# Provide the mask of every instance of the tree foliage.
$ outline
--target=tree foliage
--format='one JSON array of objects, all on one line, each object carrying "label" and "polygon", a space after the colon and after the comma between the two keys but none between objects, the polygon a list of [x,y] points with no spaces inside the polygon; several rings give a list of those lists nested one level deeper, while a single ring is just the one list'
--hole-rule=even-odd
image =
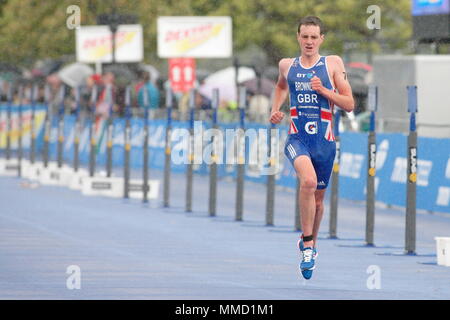
[{"label": "tree foliage", "polygon": [[[0,0],[0,62],[8,62],[25,65],[41,58],[55,58],[65,55],[75,55],[75,30],[67,29],[66,20],[69,15],[65,12],[69,5],[78,5],[81,10],[81,25],[95,25],[97,14],[110,13],[113,6],[117,6],[119,13],[136,14],[144,29],[144,47],[146,60],[156,57],[156,21],[158,16],[223,15],[233,17],[233,33],[234,53],[242,50],[251,45],[255,45],[265,50],[271,64],[285,56],[294,56],[298,54],[298,45],[296,39],[297,24],[300,18],[307,15],[317,15],[322,19],[328,30],[323,48],[326,53],[344,54],[345,43],[352,43],[362,50],[368,50],[370,45],[373,51],[379,50],[379,43],[388,40],[389,45],[396,48],[404,46],[411,33],[410,0],[338,0],[334,1],[318,0],[285,0],[281,1],[263,0],[86,0]],[[371,5],[378,5],[381,11],[381,30],[371,30],[367,28],[366,22],[370,15],[366,9]]]}]

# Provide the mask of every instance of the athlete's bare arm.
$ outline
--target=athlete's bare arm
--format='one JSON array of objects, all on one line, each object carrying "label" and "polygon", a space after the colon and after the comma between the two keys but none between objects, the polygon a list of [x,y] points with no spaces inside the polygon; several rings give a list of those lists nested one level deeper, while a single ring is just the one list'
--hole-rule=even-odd
[{"label": "athlete's bare arm", "polygon": [[292,63],[293,58],[286,58],[280,60],[279,65],[279,75],[277,83],[275,87],[274,97],[271,111],[270,122],[277,124],[281,122],[284,117],[284,112],[279,111],[287,96],[289,91],[287,80],[287,75],[289,68]]},{"label": "athlete's bare arm", "polygon": [[326,88],[322,86],[321,80],[317,77],[313,77],[311,81],[313,90],[315,90],[326,98],[331,101],[336,105],[348,112],[353,111],[354,107],[354,101],[350,84],[349,84],[346,73],[343,61],[339,56],[327,56],[327,63],[331,77],[338,92],[335,92]]}]

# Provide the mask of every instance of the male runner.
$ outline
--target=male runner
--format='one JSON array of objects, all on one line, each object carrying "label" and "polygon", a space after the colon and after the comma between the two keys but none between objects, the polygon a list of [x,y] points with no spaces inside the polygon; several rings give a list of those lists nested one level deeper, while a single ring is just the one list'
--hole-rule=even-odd
[{"label": "male runner", "polygon": [[350,112],[354,109],[354,102],[351,89],[347,79],[343,61],[339,56],[320,56],[319,49],[324,40],[324,33],[322,23],[318,17],[310,16],[302,18],[298,26],[297,38],[301,52],[301,56],[296,58],[284,58],[279,63],[279,76],[275,91],[270,120],[274,124],[279,123],[285,115],[279,111],[289,92],[291,119],[289,133],[284,152],[291,162],[300,181],[300,191],[299,196],[303,234],[298,242],[298,246],[302,255],[300,266],[302,274],[306,279],[310,279],[315,266],[317,238],[321,220],[323,215],[323,200],[330,177],[336,150],[332,125],[333,105],[337,105],[345,111]]}]

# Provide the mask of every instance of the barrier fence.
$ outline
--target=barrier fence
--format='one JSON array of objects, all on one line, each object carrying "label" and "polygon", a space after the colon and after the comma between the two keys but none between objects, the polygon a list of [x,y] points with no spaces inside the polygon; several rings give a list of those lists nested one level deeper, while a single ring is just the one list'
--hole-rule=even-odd
[{"label": "barrier fence", "polygon": [[[195,121],[195,89],[190,94],[189,121],[172,121],[173,98],[169,89],[166,95],[167,120],[150,120],[148,107],[144,108],[144,118],[131,117],[131,87],[126,87],[124,117],[117,117],[113,112],[112,88],[106,88],[105,102],[109,107],[109,113],[106,117],[80,116],[79,91],[75,90],[75,112],[66,116],[63,101],[59,106],[56,115],[52,115],[47,104],[24,105],[23,87],[18,89],[18,102],[15,106],[11,101],[12,94],[8,91],[8,103],[0,105],[0,148],[3,157],[0,161],[0,173],[6,170],[16,158],[13,170],[20,177],[22,173],[22,157],[34,162],[41,158],[45,170],[57,163],[58,172],[48,172],[43,175],[74,175],[75,184],[90,184],[92,189],[105,189],[113,195],[129,198],[132,193],[147,203],[149,191],[155,198],[154,187],[149,186],[149,167],[164,170],[164,207],[170,206],[170,172],[186,172],[186,212],[192,212],[193,174],[209,174],[210,180],[208,205],[210,217],[216,215],[217,177],[232,176],[236,181],[235,221],[243,221],[244,185],[245,180],[266,184],[266,226],[274,225],[275,185],[296,189],[294,222],[295,230],[301,231],[301,214],[298,201],[299,183],[293,168],[283,154],[288,127],[284,126],[265,125],[245,122],[246,94],[244,87],[239,87],[239,123],[217,123],[218,97],[214,97],[212,121]],[[404,134],[375,134],[375,114],[377,107],[377,91],[375,86],[369,89],[370,133],[339,132],[339,112],[336,113],[335,131],[337,150],[332,172],[331,189],[329,238],[337,238],[338,197],[366,202],[366,246],[374,246],[375,201],[406,207],[405,224],[405,255],[415,255],[416,229],[416,209],[450,213],[450,139],[440,139],[417,137],[415,118],[417,110],[417,86],[408,86],[407,91],[410,116],[410,132],[407,138]],[[131,179],[130,168],[143,168],[142,180]],[[123,177],[113,177],[113,167],[123,167]],[[106,177],[95,176],[97,166],[105,167]],[[94,89],[91,96],[91,106],[95,104],[98,92]],[[81,164],[89,167],[89,172],[78,171]],[[65,94],[62,87],[59,93],[61,102]],[[89,190],[84,194],[96,194],[94,190]],[[153,181],[152,186],[159,186],[159,181]],[[63,165],[73,163],[73,169]],[[144,99],[146,106],[148,98],[145,94]],[[46,101],[49,95],[46,87]]]},{"label": "barrier fence", "polygon": [[[417,165],[417,208],[428,211],[450,213],[450,139],[417,137],[418,160]],[[376,175],[374,179],[375,201],[395,206],[406,207],[406,190],[408,161],[407,156],[407,136],[403,134],[389,134],[377,133],[376,146]],[[368,168],[367,159],[368,133],[340,132],[339,196],[346,199],[366,201],[367,172]],[[166,150],[165,145],[167,120],[149,120],[149,167],[164,170],[167,153],[188,154],[178,129],[189,129],[189,123],[171,120],[171,150]],[[89,118],[84,118],[80,125],[79,150],[79,164],[89,165],[90,159],[90,148],[93,144],[89,128],[94,128],[93,133],[96,142],[95,165],[105,167],[107,160],[106,120],[100,120],[95,123]],[[0,146],[2,158],[7,155],[7,144],[10,143],[12,158],[19,145],[18,109],[11,108],[11,132],[8,138],[6,133],[8,106],[3,103],[0,107]],[[265,164],[258,161],[258,148],[267,148],[265,137],[246,144],[246,159],[252,159],[253,164],[245,163],[245,179],[252,182],[266,183],[268,175],[261,174]],[[130,122],[130,168],[142,168],[143,160],[144,119],[132,118]],[[279,172],[275,177],[276,185],[294,189],[297,183],[294,170],[282,153],[288,128],[284,126],[277,126],[280,140]],[[112,165],[116,167],[122,167],[124,159],[124,135],[126,120],[121,118],[115,118],[112,123],[112,151],[114,155]],[[74,158],[76,115],[65,115],[63,128],[64,142],[62,148],[62,158],[65,163],[72,163]],[[44,133],[47,106],[39,104],[34,107],[35,148],[36,158],[41,159],[45,145]],[[22,109],[22,143],[24,158],[28,159],[31,148],[31,119],[32,107],[26,104]],[[53,118],[51,123],[48,142],[50,159],[57,159],[58,133],[58,118]],[[231,176],[236,177],[236,165],[217,162],[217,177]],[[193,172],[200,174],[209,174],[209,167],[205,162],[193,165]],[[217,127],[223,132],[228,129],[239,128],[239,123],[218,123]],[[171,162],[169,163],[173,172],[185,172],[187,165]],[[246,129],[266,130],[271,127],[258,124],[246,123]],[[205,130],[211,128],[213,124],[206,122],[197,123],[197,128]],[[230,144],[234,143],[225,139],[224,143]],[[227,154],[221,159],[225,162]],[[202,158],[198,153],[196,157]]]}]

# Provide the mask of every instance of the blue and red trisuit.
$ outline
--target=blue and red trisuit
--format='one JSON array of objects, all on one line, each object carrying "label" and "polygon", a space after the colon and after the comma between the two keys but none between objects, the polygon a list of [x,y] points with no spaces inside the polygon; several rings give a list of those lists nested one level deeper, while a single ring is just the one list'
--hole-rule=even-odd
[{"label": "blue and red trisuit", "polygon": [[311,89],[311,79],[316,75],[321,81],[323,86],[328,89],[335,91],[330,78],[327,67],[327,60],[325,56],[321,56],[318,60],[312,67],[308,68],[303,67],[300,58],[295,58],[287,74],[287,81],[289,86],[290,110],[291,119],[288,138],[285,147],[285,154],[289,159],[293,165],[295,159],[301,155],[305,155],[310,158],[315,170],[317,177],[317,189],[325,189],[329,182],[336,151],[335,138],[333,132],[332,120],[333,110],[333,103],[315,91]]}]

